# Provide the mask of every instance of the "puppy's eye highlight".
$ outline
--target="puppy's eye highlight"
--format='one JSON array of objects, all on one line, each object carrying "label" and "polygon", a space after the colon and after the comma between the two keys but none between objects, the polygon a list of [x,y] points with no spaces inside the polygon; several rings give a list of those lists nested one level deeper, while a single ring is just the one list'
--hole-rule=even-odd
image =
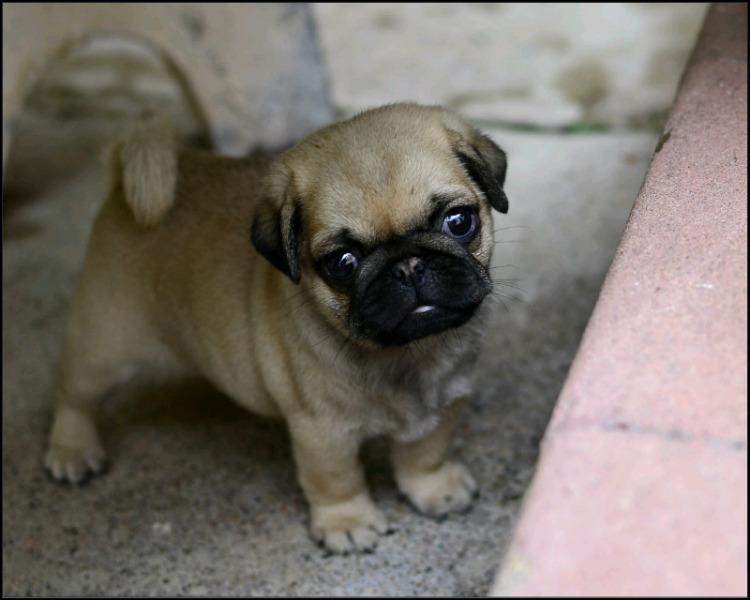
[{"label": "puppy's eye highlight", "polygon": [[461,207],[448,211],[443,218],[441,231],[460,242],[466,242],[473,238],[477,230],[478,218],[475,209],[467,207]]},{"label": "puppy's eye highlight", "polygon": [[341,249],[327,255],[324,261],[325,268],[328,274],[332,279],[342,282],[351,278],[359,265],[359,257],[355,250]]}]

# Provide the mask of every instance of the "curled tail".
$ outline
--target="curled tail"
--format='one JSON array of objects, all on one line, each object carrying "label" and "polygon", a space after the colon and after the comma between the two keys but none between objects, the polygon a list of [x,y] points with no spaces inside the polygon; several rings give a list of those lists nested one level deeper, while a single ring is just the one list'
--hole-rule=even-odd
[{"label": "curled tail", "polygon": [[177,150],[174,130],[166,119],[159,117],[153,117],[139,124],[129,131],[123,139],[115,143],[109,150],[109,161],[112,172],[112,188],[121,186],[124,198],[138,224],[145,227],[152,227],[159,224],[174,204],[177,175]]}]

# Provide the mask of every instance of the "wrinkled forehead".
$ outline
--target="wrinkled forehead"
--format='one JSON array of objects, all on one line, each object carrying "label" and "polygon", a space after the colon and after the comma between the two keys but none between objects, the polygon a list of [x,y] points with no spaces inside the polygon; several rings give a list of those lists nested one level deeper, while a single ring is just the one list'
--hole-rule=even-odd
[{"label": "wrinkled forehead", "polygon": [[311,247],[316,254],[326,246],[334,245],[344,231],[349,237],[366,244],[371,244],[404,234],[417,227],[422,227],[436,208],[436,202],[472,194],[466,185],[459,166],[449,149],[421,148],[416,144],[408,148],[394,148],[379,152],[375,149],[364,149],[354,155],[342,156],[324,165],[316,178],[314,207],[316,212],[310,216]]}]

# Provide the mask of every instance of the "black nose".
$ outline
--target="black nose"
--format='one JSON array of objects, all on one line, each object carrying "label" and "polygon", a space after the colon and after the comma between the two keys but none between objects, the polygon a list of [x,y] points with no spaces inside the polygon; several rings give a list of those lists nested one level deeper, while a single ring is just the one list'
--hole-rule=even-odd
[{"label": "black nose", "polygon": [[402,284],[406,286],[415,286],[421,284],[424,278],[425,268],[423,261],[417,257],[410,257],[410,258],[399,261],[392,266],[391,271],[394,278]]}]

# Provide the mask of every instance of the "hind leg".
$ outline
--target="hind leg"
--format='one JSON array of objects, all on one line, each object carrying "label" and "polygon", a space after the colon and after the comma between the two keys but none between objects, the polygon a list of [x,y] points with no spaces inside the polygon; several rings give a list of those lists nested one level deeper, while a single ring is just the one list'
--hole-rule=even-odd
[{"label": "hind leg", "polygon": [[47,452],[45,456],[45,465],[55,479],[77,483],[81,482],[89,471],[96,474],[102,470],[105,460],[105,453],[101,444],[96,423],[97,404],[100,397],[115,383],[120,379],[119,369],[105,363],[92,364],[86,359],[75,356],[72,360],[78,364],[64,368],[61,376]]},{"label": "hind leg", "polygon": [[96,419],[98,401],[111,387],[129,374],[132,365],[119,356],[102,354],[96,355],[72,353],[68,347],[59,380],[52,427],[50,432],[48,449],[45,458],[45,465],[55,479],[79,484],[89,472],[96,474],[102,471],[106,457],[99,436]]},{"label": "hind leg", "polygon": [[48,447],[45,457],[45,465],[55,479],[76,483],[81,482],[88,473],[99,473],[104,466],[105,456],[96,425],[97,402],[111,387],[131,374],[135,365],[136,340],[127,333],[133,331],[129,324],[113,317],[110,311],[106,314],[91,303],[79,301],[73,308],[55,394],[55,409]]},{"label": "hind leg", "polygon": [[76,484],[82,482],[87,473],[97,474],[101,472],[106,458],[105,453],[100,443],[93,411],[83,411],[60,405],[56,410],[48,449],[45,455],[45,466],[55,479]]}]

